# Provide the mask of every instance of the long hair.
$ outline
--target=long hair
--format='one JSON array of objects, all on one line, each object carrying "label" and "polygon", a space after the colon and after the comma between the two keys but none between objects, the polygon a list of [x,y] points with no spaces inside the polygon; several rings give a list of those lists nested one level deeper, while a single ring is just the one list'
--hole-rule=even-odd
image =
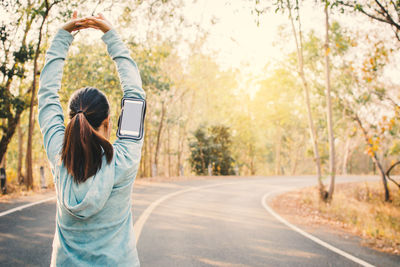
[{"label": "long hair", "polygon": [[113,148],[109,141],[97,132],[98,128],[109,115],[110,108],[107,98],[102,92],[95,88],[89,87],[77,90],[71,97],[69,103],[69,113],[70,121],[66,127],[61,157],[62,161],[68,172],[72,175],[75,182],[80,183],[85,181],[90,177],[96,174],[102,166],[102,156],[105,155],[108,164],[111,162],[113,155]]}]

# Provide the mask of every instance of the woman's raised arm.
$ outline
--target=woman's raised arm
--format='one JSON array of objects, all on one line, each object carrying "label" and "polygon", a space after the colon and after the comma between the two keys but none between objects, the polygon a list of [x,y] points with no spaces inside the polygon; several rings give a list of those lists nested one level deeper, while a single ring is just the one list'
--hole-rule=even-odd
[{"label": "woman's raised arm", "polygon": [[142,87],[142,82],[138,68],[136,63],[131,57],[128,49],[122,41],[117,33],[114,29],[111,29],[102,36],[102,40],[106,43],[108,52],[111,57],[115,61],[120,79],[124,97],[133,97],[138,98],[145,99],[145,93]]},{"label": "woman's raised arm", "polygon": [[102,38],[106,45],[109,54],[116,64],[122,87],[124,93],[124,97],[132,97],[145,99],[145,93],[142,87],[142,83],[139,71],[135,61],[131,58],[129,50],[122,41],[118,34],[112,26],[110,22],[106,20],[102,14],[86,18],[76,24],[77,25],[101,30],[104,34]]},{"label": "woman's raised arm", "polygon": [[[131,57],[128,49],[122,41],[118,34],[108,21],[100,14],[99,16],[95,17],[86,18],[86,21],[79,23],[82,25],[101,30],[104,34],[101,39],[105,42],[109,54],[116,64],[123,91],[123,96],[136,98],[145,99],[146,95],[142,87],[142,83],[139,71],[136,63]],[[144,139],[140,140],[124,139],[118,138],[113,145],[115,149],[115,155],[117,164],[116,167],[117,178],[116,183],[132,182],[136,176],[140,161],[142,144]]]},{"label": "woman's raised arm", "polygon": [[65,128],[63,111],[60,102],[58,92],[61,86],[61,82],[64,63],[69,47],[73,40],[73,36],[67,31],[63,29],[60,29],[55,36],[46,54],[45,64],[41,72],[39,85],[38,98],[38,120],[44,140],[44,147],[52,167],[54,166],[56,156],[59,152],[62,146]]},{"label": "woman's raised arm", "polygon": [[64,62],[73,39],[71,32],[77,30],[82,29],[87,27],[75,24],[80,21],[77,17],[77,13],[74,12],[73,18],[60,29],[58,31],[53,39],[45,57],[45,64],[41,72],[40,77],[38,95],[38,120],[44,140],[44,147],[52,167],[54,166],[56,156],[59,152],[62,146],[65,131],[63,111],[60,102],[58,92],[61,86],[61,82],[63,70]]}]

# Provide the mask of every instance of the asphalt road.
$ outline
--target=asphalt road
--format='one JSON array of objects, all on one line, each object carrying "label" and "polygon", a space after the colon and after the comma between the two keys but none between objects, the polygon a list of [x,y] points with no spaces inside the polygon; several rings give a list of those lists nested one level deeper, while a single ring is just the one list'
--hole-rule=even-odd
[{"label": "asphalt road", "polygon": [[[359,264],[303,236],[278,220],[265,209],[261,200],[266,193],[272,193],[278,190],[286,190],[315,184],[315,179],[311,177],[249,177],[219,179],[198,180],[170,183],[147,183],[143,182],[135,184],[133,195],[133,210],[138,252],[142,266],[159,266],[163,267],[174,266],[294,266],[359,266]],[[55,227],[55,201],[53,200],[12,213],[0,217],[0,266],[50,266],[51,245]],[[361,246],[357,238],[343,238],[337,234],[319,229],[306,229],[306,231],[335,247],[342,250],[359,259],[376,266],[400,266],[400,257],[386,254]],[[0,212],[26,203],[20,203],[0,204]],[[363,180],[368,178],[339,178],[339,182]]]}]

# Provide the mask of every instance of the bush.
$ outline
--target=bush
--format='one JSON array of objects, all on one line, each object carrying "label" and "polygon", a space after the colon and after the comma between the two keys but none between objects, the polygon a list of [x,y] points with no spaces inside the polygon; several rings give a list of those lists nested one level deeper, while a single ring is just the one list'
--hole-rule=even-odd
[{"label": "bush", "polygon": [[208,174],[208,166],[211,166],[213,175],[230,175],[234,174],[234,166],[235,162],[231,155],[231,148],[232,144],[231,135],[228,127],[221,125],[216,125],[205,129],[201,125],[194,133],[194,140],[189,143],[191,152],[191,156],[189,159],[192,169],[197,175],[204,175]]}]

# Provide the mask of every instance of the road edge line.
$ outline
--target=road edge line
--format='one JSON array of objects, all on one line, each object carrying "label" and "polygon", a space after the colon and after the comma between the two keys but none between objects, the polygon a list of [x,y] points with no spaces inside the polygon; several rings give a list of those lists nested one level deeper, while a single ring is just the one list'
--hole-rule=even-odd
[{"label": "road edge line", "polygon": [[264,194],[261,200],[261,203],[264,208],[273,216],[282,223],[294,231],[295,231],[307,238],[324,247],[350,260],[363,266],[368,267],[375,267],[375,266],[367,262],[348,253],[340,249],[335,247],[324,241],[308,233],[294,225],[290,223],[274,211],[266,202],[267,198],[276,193],[281,192],[288,191],[286,190],[276,190],[268,193]]},{"label": "road edge line", "polygon": [[13,208],[2,212],[0,212],[0,217],[13,213],[17,211],[20,211],[26,208],[31,207],[36,205],[41,204],[48,201],[56,199],[56,196],[52,196],[54,197],[47,198],[36,202],[30,203]]},{"label": "road edge line", "polygon": [[137,245],[144,225],[151,214],[156,207],[166,200],[177,195],[182,194],[187,192],[200,190],[206,188],[232,184],[242,183],[244,181],[239,181],[241,182],[234,182],[220,183],[208,185],[193,187],[188,188],[176,191],[163,196],[154,201],[144,210],[135,223],[133,227],[134,229],[136,244]]}]

